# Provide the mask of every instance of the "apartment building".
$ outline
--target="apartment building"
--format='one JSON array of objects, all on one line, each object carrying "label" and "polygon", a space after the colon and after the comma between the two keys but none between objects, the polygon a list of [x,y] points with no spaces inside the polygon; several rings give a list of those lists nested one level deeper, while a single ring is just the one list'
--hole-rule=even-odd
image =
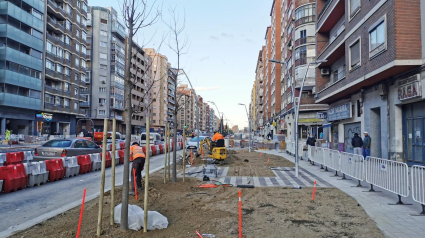
[{"label": "apartment building", "polygon": [[0,107],[0,134],[4,135],[7,130],[11,130],[13,134],[17,134],[32,135],[50,133],[50,129],[42,125],[49,124],[51,120],[57,121],[57,117],[42,111],[43,105],[42,98],[44,75],[43,59],[44,45],[43,41],[44,37],[46,13],[45,8],[45,2],[41,1],[0,1],[0,9],[3,15],[0,15]]},{"label": "apartment building", "polygon": [[[281,59],[281,45],[282,37],[281,39],[282,25],[282,15],[281,0],[273,0],[270,16],[271,18],[271,26],[270,30],[271,36],[271,43],[270,48],[271,54],[269,59]],[[270,104],[271,106],[270,111],[272,119],[277,116],[281,109],[281,65],[273,63],[269,65],[271,73],[270,84],[270,96],[271,100]],[[274,128],[273,133],[277,132],[277,128]]]},{"label": "apartment building", "polygon": [[256,85],[255,90],[255,107],[254,111],[255,119],[253,122],[253,128],[257,130],[260,130],[260,133],[262,133],[263,124],[265,120],[264,109],[265,105],[264,104],[264,72],[263,51],[264,47],[260,51],[257,59],[257,63],[255,73],[255,80],[254,84]]},{"label": "apartment building", "polygon": [[199,114],[199,127],[200,131],[204,131],[205,129],[205,122],[204,124],[205,116],[204,103],[203,98],[199,95],[197,95],[198,97]]},{"label": "apartment building", "polygon": [[[132,134],[139,134],[146,131],[146,121],[147,111],[146,107],[149,106],[149,96],[147,90],[147,85],[151,85],[151,81],[148,76],[148,73],[150,58],[136,42],[133,42],[132,53],[130,64],[130,68],[131,78],[133,85],[131,92],[131,102],[133,110],[131,121]],[[125,131],[127,114],[124,110],[123,117],[123,126],[122,131]],[[128,48],[129,46],[128,42],[129,38],[127,37],[125,41],[125,52],[128,52]],[[126,64],[128,63],[126,60]]]},{"label": "apartment building", "polygon": [[86,90],[87,75],[87,38],[88,30],[86,25],[87,19],[87,1],[61,1],[51,0],[44,3],[47,3],[46,14],[44,14],[46,25],[45,54],[44,95],[44,101],[42,115],[48,115],[49,121],[45,121],[45,116],[39,117],[37,127],[41,130],[41,134],[58,134],[67,135],[76,134],[77,118],[83,117],[88,113],[84,110],[80,110],[80,103],[85,101],[85,98],[80,94]]},{"label": "apartment building", "polygon": [[265,49],[263,53],[263,59],[266,59],[264,68],[265,82],[265,121],[267,121],[272,118],[271,117],[272,115],[271,110],[272,112],[271,105],[271,63],[267,60],[271,59],[271,27],[267,27],[265,38],[266,42],[265,47]]},{"label": "apartment building", "polygon": [[[176,101],[177,101],[176,97],[177,83],[178,70],[173,68],[169,68],[168,71],[168,77],[167,81],[168,87],[168,110],[167,108],[168,117],[167,119],[171,129],[175,127],[174,123],[175,119],[175,115],[176,110],[178,110]],[[178,123],[178,121],[175,122]]]},{"label": "apartment building", "polygon": [[169,66],[168,59],[166,56],[156,52],[155,49],[147,48],[143,50],[151,57],[152,61],[151,71],[152,75],[152,82],[153,86],[151,87],[152,97],[152,127],[154,130],[159,132],[164,131],[166,123],[168,119],[168,84]]},{"label": "apartment building", "polygon": [[349,0],[331,1],[317,0],[317,21],[316,25],[317,47],[317,60],[328,60],[316,68],[317,86],[316,102],[329,104],[325,126],[324,139],[331,141],[331,147],[341,151],[354,152],[349,141],[353,134],[367,131],[372,138],[371,151],[371,156],[414,163],[425,164],[425,156],[423,145],[425,105],[422,83],[424,83],[425,75],[423,71],[425,55],[424,43],[425,29],[423,25],[425,13],[420,0]]},{"label": "apartment building", "polygon": [[184,84],[182,84],[177,86],[177,97],[179,101],[179,104],[181,108],[178,113],[177,116],[177,121],[178,123],[177,128],[178,130],[182,130],[185,125],[187,131],[191,131],[194,129],[193,124],[193,113],[194,113],[192,104],[193,104],[192,96],[193,94],[192,90],[188,88],[188,85]]},{"label": "apartment building", "polygon": [[213,108],[211,106],[209,109],[209,132],[214,132],[214,131],[216,128],[214,124],[215,116],[215,112]]},{"label": "apartment building", "polygon": [[210,127],[210,108],[209,104],[205,103],[204,102],[205,108],[205,130],[208,132],[210,132],[211,128]]},{"label": "apartment building", "polygon": [[[93,122],[93,127],[95,131],[103,131],[104,119],[108,119],[108,130],[112,130],[112,120],[114,117],[117,121],[117,130],[121,132],[125,131],[123,124],[124,100],[124,92],[125,62],[126,48],[125,44],[126,36],[126,30],[122,23],[118,22],[118,14],[116,10],[111,7],[106,8],[95,6],[91,6],[87,15],[88,19],[87,23],[88,29],[88,46],[89,56],[87,57],[88,75],[86,87],[82,94],[84,98],[84,102],[79,106],[88,113],[81,119],[86,127]],[[87,117],[91,120],[86,120],[86,125],[84,122]]]}]

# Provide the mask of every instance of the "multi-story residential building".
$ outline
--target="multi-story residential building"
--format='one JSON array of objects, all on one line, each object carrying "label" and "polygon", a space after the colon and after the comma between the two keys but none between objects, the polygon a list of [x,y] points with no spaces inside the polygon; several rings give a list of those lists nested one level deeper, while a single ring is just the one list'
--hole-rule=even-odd
[{"label": "multi-story residential building", "polygon": [[[271,43],[270,48],[271,54],[269,59],[281,59],[281,43],[282,39],[281,37],[282,27],[282,23],[281,0],[274,0],[272,4],[271,15],[271,26],[270,30],[271,36]],[[281,65],[273,63],[269,65],[271,73],[270,78],[270,93],[271,103],[270,112],[272,118],[276,117],[279,113],[281,109]],[[275,127],[272,133],[277,133],[277,129]]]},{"label": "multi-story residential building", "polygon": [[265,94],[264,88],[265,86],[264,75],[263,49],[265,48],[264,46],[262,50],[260,50],[257,62],[255,74],[256,74],[255,78],[255,82],[254,84],[256,85],[255,92],[255,100],[256,104],[254,112],[255,116],[254,124],[253,128],[257,130],[260,130],[260,133],[262,133],[263,124],[265,120],[264,109],[265,105],[264,104],[264,92]]},{"label": "multi-story residential building", "polygon": [[203,98],[199,95],[197,95],[198,97],[199,114],[199,127],[200,131],[204,131],[205,130],[204,127],[205,126],[204,121],[205,117],[204,112],[204,105]]},{"label": "multi-story residential building", "polygon": [[[80,110],[80,103],[86,101],[84,97],[80,94],[85,92],[87,79],[86,75],[88,67],[86,62],[87,58],[87,35],[88,30],[86,25],[87,17],[87,1],[61,1],[51,0],[49,1],[44,1],[47,5],[44,17],[46,23],[45,54],[45,59],[44,92],[43,115],[50,115],[52,120],[46,121],[40,121],[37,125],[41,130],[41,134],[56,134],[68,135],[76,133],[77,117],[86,117],[88,112],[83,109]],[[22,1],[20,6],[24,6],[24,1]],[[43,120],[44,116],[39,119]]]},{"label": "multi-story residential building", "polygon": [[165,124],[168,119],[168,85],[169,65],[167,57],[156,52],[155,49],[147,48],[143,50],[151,57],[152,61],[151,69],[152,73],[152,80],[153,86],[151,87],[152,95],[152,126],[155,130],[160,132],[165,129]]},{"label": "multi-story residential building", "polygon": [[350,141],[354,133],[368,132],[372,139],[371,148],[371,156],[389,159],[406,161],[410,164],[416,163],[425,164],[424,141],[424,127],[425,105],[423,87],[425,76],[423,63],[425,58],[425,29],[421,23],[425,21],[423,7],[420,0],[349,0],[331,1],[317,0],[317,7],[316,34],[317,38],[317,59],[328,61],[319,65],[316,70],[317,80],[316,103],[328,103],[330,108],[327,112],[327,123],[325,123],[324,139],[331,142],[331,147],[340,151],[353,152]]},{"label": "multi-story residential building", "polygon": [[210,114],[209,115],[209,132],[214,132],[215,128],[216,130],[214,123],[215,112],[213,108],[211,106],[209,109]]},{"label": "multi-story residential building", "polygon": [[[11,130],[13,134],[35,135],[36,134],[50,134],[52,130],[50,127],[50,120],[58,121],[58,116],[46,113],[42,113],[43,84],[44,76],[43,58],[44,45],[43,41],[45,29],[45,24],[46,14],[44,1],[16,1],[0,1],[0,9],[2,13],[0,25],[0,67],[0,134],[5,135],[6,130]],[[63,71],[60,77],[63,78]]]},{"label": "multi-story residential building", "polygon": [[193,129],[193,111],[192,90],[190,90],[186,84],[182,84],[177,86],[177,97],[179,101],[179,105],[181,108],[178,113],[177,116],[177,123],[178,121],[177,129],[182,131],[184,126],[186,126],[186,131],[192,131]]},{"label": "multi-story residential building", "polygon": [[205,108],[205,117],[206,131],[209,132],[210,132],[211,129],[209,125],[210,125],[210,109],[209,104],[205,103],[204,102]]},{"label": "multi-story residential building", "polygon": [[267,27],[265,38],[266,42],[265,46],[265,50],[263,52],[263,59],[265,59],[264,65],[265,85],[265,121],[267,121],[272,118],[270,117],[272,116],[271,101],[271,64],[268,59],[271,59],[271,38],[272,40],[271,31],[271,27]]},{"label": "multi-story residential building", "polygon": [[220,120],[218,116],[214,115],[214,130],[219,130],[219,122]]},{"label": "multi-story residential building", "polygon": [[167,119],[170,126],[170,128],[174,128],[174,123],[175,111],[180,109],[178,108],[177,107],[176,98],[177,82],[178,70],[173,68],[169,68],[168,71],[168,78],[167,82],[168,86],[168,107],[167,111],[168,114]]},{"label": "multi-story residential building", "polygon": [[[130,64],[130,68],[131,78],[133,85],[131,92],[131,103],[133,108],[133,112],[131,122],[132,134],[139,134],[146,131],[146,119],[147,113],[146,106],[149,106],[149,99],[147,89],[147,85],[151,85],[151,81],[148,76],[148,73],[150,58],[136,42],[133,42],[132,55]],[[123,126],[122,130],[124,133],[125,130],[127,113],[124,110],[123,117]],[[129,38],[127,36],[125,43],[126,48],[124,52],[128,52],[128,42]]]},{"label": "multi-story residential building", "polygon": [[122,23],[119,22],[116,10],[111,7],[107,8],[94,6],[89,8],[88,19],[87,23],[88,29],[88,50],[89,54],[86,58],[88,62],[88,76],[86,80],[87,85],[82,94],[85,101],[79,105],[87,114],[80,120],[83,120],[87,117],[92,119],[86,123],[93,121],[95,131],[103,131],[104,119],[108,119],[108,130],[112,130],[112,120],[114,117],[117,121],[117,130],[121,132],[125,131],[123,124],[124,100],[125,55],[126,49],[125,43],[126,35],[126,30]]}]

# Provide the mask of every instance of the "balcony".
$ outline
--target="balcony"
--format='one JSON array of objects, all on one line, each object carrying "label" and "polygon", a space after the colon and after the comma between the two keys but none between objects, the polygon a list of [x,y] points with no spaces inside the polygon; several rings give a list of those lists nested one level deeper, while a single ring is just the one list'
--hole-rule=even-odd
[{"label": "balcony", "polygon": [[260,113],[263,113],[263,106],[259,106],[258,109]]},{"label": "balcony", "polygon": [[122,39],[123,40],[125,40],[126,36],[126,34],[125,29],[121,29],[124,27],[122,26],[116,21],[115,20],[112,24],[112,31],[113,33],[117,33],[116,35]]},{"label": "balcony", "polygon": [[90,107],[90,102],[86,101],[88,102],[80,102],[80,107]]},{"label": "balcony", "polygon": [[314,44],[316,40],[317,39],[313,36],[309,36],[301,38],[300,38],[295,41],[295,45],[293,46],[297,47],[301,45],[308,44]]},{"label": "balcony", "polygon": [[260,98],[261,96],[262,98],[264,94],[264,90],[261,88],[259,91]]},{"label": "balcony", "polygon": [[326,2],[318,15],[316,22],[317,22],[316,28],[318,32],[328,32],[336,25],[338,21],[345,13],[345,0],[329,0],[325,1],[326,0],[317,0],[323,3],[324,2]]},{"label": "balcony", "polygon": [[302,5],[310,3],[315,3],[315,0],[297,0],[295,1],[295,5],[294,9],[295,9]]},{"label": "balcony", "polygon": [[311,16],[306,16],[299,19],[295,21],[294,27],[296,28],[297,27],[303,24],[312,23],[310,22],[315,22],[316,18],[316,16],[314,15],[309,15]]},{"label": "balcony", "polygon": [[[316,82],[316,79],[313,77],[307,77],[304,82],[303,89],[303,91],[310,89],[315,86]],[[295,80],[295,88],[301,88],[301,86],[303,78],[299,78]]]},{"label": "balcony", "polygon": [[174,111],[175,111],[176,108],[173,106],[169,104],[168,103],[168,108]]},{"label": "balcony", "polygon": [[304,65],[310,63],[315,62],[315,57],[306,57],[302,58],[299,58],[299,59],[295,61],[295,67],[302,65]]}]

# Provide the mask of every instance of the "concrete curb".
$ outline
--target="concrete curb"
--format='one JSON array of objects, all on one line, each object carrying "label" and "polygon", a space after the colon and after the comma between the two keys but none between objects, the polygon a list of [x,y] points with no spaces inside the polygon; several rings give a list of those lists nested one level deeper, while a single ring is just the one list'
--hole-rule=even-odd
[{"label": "concrete curb", "polygon": [[[28,221],[12,227],[6,231],[0,232],[0,237],[8,237],[19,231],[22,231],[47,220],[67,211],[73,208],[80,206],[82,202],[82,199],[79,200],[52,211],[35,218]],[[85,202],[85,203],[90,201],[96,198],[100,195],[100,191],[96,193],[86,197]],[[164,165],[149,171],[149,175],[150,174],[154,173],[164,168]],[[111,189],[110,187],[105,189],[105,192],[109,192]],[[116,186],[122,186],[122,183],[118,184],[114,185]]]}]

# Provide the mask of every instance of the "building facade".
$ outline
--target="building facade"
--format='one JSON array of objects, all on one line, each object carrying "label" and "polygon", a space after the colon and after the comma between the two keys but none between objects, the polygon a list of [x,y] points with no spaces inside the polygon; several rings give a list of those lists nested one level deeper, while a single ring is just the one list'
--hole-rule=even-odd
[{"label": "building facade", "polygon": [[317,0],[317,8],[316,33],[317,41],[317,59],[328,61],[319,65],[316,70],[317,103],[328,103],[330,108],[327,112],[327,120],[325,124],[324,139],[331,143],[331,148],[349,152],[353,151],[350,141],[354,133],[368,132],[372,139],[371,148],[371,156],[401,161],[405,161],[410,164],[425,164],[425,155],[423,145],[424,125],[423,121],[424,111],[424,94],[422,85],[425,80],[424,67],[423,63],[425,58],[424,41],[425,31],[423,26],[425,22],[423,6],[419,0],[386,0],[345,0],[328,2],[323,0]]},{"label": "building facade", "polygon": [[[175,120],[176,110],[180,110],[177,103],[176,104],[177,99],[176,98],[177,82],[178,70],[173,68],[169,68],[168,71],[168,77],[167,82],[168,86],[168,105],[167,112],[168,114],[167,119],[171,129],[175,127],[174,122]],[[176,122],[178,123],[177,119]]]},{"label": "building facade", "polygon": [[43,107],[44,66],[43,59],[46,15],[45,2],[41,1],[15,1],[11,2],[7,1],[0,1],[0,9],[2,12],[0,24],[0,134],[5,135],[6,130],[10,130],[14,134],[34,135],[41,134],[50,134],[51,130],[42,124],[49,124],[53,116],[49,113],[44,114]]}]

